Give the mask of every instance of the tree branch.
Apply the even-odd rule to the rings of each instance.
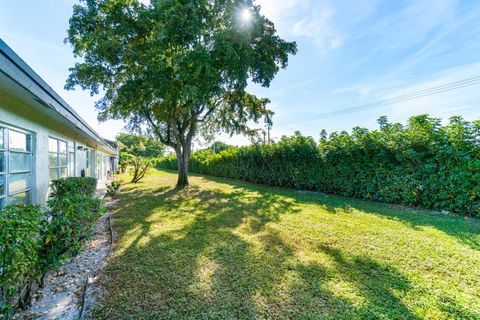
[[[149,112],[146,112],[146,117],[150,124],[153,128],[155,132],[161,143],[162,143],[173,148],[176,148],[176,144],[172,141],[171,142],[170,131],[170,126],[168,123],[167,128],[166,137],[163,137],[158,126],[153,120]]]

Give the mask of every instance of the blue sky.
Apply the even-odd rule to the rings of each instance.
[[[252,93],[272,99],[271,108],[276,112],[272,137],[291,134],[296,130],[317,137],[321,130],[349,130],[356,125],[375,129],[377,117],[384,115],[395,121],[405,121],[411,115],[426,113],[445,119],[457,113],[471,120],[480,118],[480,85],[473,86],[355,113],[322,119],[315,116],[326,113],[480,75],[480,1],[432,0],[417,1],[337,0],[257,0],[264,14],[274,22],[281,37],[298,42],[299,53],[292,58],[287,69],[280,72],[270,88],[251,87]],[[112,139],[124,125],[120,122],[97,123],[94,102],[99,97],[90,97],[87,92],[62,90],[70,67],[74,62],[71,48],[63,43],[74,0],[30,0],[14,1],[0,0],[0,37],[5,41],[100,133]],[[247,139],[240,137],[229,138],[222,135],[221,139],[236,144],[247,144]]]

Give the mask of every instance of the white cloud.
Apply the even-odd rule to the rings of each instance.
[[[261,6],[261,11],[265,16],[271,20],[276,24],[283,24],[287,21],[284,21],[285,18],[291,18],[299,13],[303,12],[310,7],[310,0],[285,0],[281,1],[275,0],[256,0],[254,3]]]
[[[431,33],[446,27],[450,21],[455,10],[456,4],[456,0],[440,0],[427,2],[419,1],[413,1],[401,11],[396,14],[388,15],[377,24],[370,31],[381,35],[382,39],[381,43],[383,51],[389,51],[401,49],[420,43],[431,36]]]
[[[321,10],[316,10],[310,15],[299,21],[294,24],[292,32],[294,36],[303,36],[309,38],[323,51],[328,51],[340,47],[344,41],[344,36],[332,25],[331,21],[334,11],[329,7],[325,7]]]
[[[332,7],[325,1],[299,0],[286,0],[281,2],[274,0],[258,0],[254,3],[261,5],[261,12],[268,18],[274,22],[280,34],[284,36],[297,38],[303,37],[311,41],[323,51],[328,51],[339,47],[343,44],[344,38],[340,30],[335,27],[333,20],[335,12]]]
[[[355,1],[329,0],[286,0],[282,1],[274,0],[257,0],[254,2],[262,7],[261,12],[274,22],[280,34],[289,38],[300,40],[299,38],[303,38],[310,41],[318,47],[322,53],[342,47],[347,41],[351,34],[358,32],[357,25],[370,17],[376,12],[377,8],[378,0],[359,0]]]

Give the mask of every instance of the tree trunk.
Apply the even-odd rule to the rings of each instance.
[[[177,152],[178,172],[178,178],[176,187],[181,188],[185,187],[189,185],[188,176],[188,171],[190,156],[190,149],[189,147],[185,148],[178,148],[176,154]]]
[[[178,173],[177,188],[180,188],[188,186],[189,182],[188,181],[188,166],[187,166],[182,158],[177,156],[178,158]]]
[[[194,121],[190,123],[188,131],[187,130],[186,134],[184,130],[177,130],[176,135],[176,142],[175,149],[177,157],[178,167],[178,175],[177,188],[181,188],[185,187],[189,185],[188,176],[189,163],[191,154],[192,144],[192,140],[195,134],[197,123]]]

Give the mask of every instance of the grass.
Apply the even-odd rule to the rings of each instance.
[[[197,176],[191,177],[191,186],[182,190],[173,189],[176,174],[157,171],[140,184],[124,186],[113,226],[118,234],[117,245],[106,272],[106,296],[95,316],[101,319],[480,319],[480,222],[393,207],[382,204],[255,185],[231,180]]]

